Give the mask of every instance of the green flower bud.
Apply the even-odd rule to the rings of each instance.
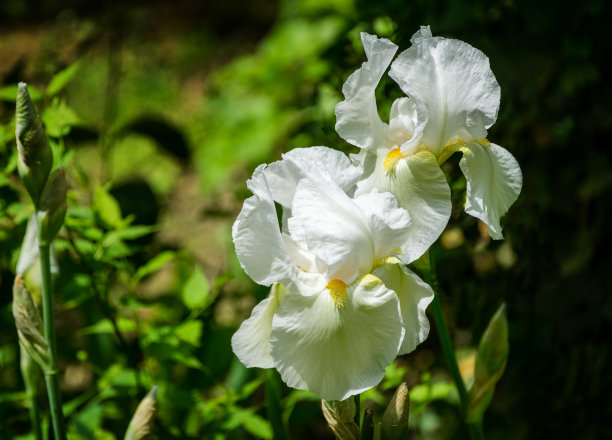
[[[16,139],[18,150],[18,167],[19,173],[35,205],[37,205],[42,192],[52,167],[53,157],[46,135],[27,90],[27,85],[21,81],[18,86],[18,92],[16,102]]]
[[[151,435],[152,431],[154,416],[156,408],[156,400],[157,386],[153,386],[153,387],[138,406],[131,420],[125,435],[124,440],[141,440],[147,438]]]
[[[50,176],[40,197],[37,213],[38,237],[40,245],[49,245],[56,235],[63,224],[67,209],[66,197],[67,189],[65,174],[62,168],[59,168]]]
[[[481,339],[476,357],[474,376],[474,382],[469,392],[469,404],[467,422],[480,422],[493,396],[495,386],[502,376],[506,365],[509,351],[508,334],[508,327],[505,304],[502,304],[490,321]]]
[[[30,397],[37,397],[40,393],[40,379],[42,378],[41,369],[30,355],[25,347],[20,343],[20,367],[25,386],[26,392]]]
[[[333,401],[331,406],[327,401],[321,400],[322,410],[325,418],[337,439],[340,440],[358,440],[360,437],[360,432],[359,427],[355,424],[354,419],[356,411],[356,406],[353,398],[351,397],[343,401]]]
[[[383,415],[381,423],[381,440],[402,440],[407,438],[409,417],[409,393],[407,385],[404,381],[397,389]]]
[[[42,320],[39,313],[25,284],[21,275],[16,276],[13,288],[13,313],[20,343],[27,352],[39,365],[47,373],[50,369],[50,355],[48,346],[44,337]]]

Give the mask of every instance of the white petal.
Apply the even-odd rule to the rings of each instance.
[[[231,343],[233,351],[239,359],[246,367],[273,368],[274,364],[270,352],[270,338],[273,316],[280,305],[285,295],[286,291],[285,287],[280,284],[274,284],[271,289],[269,297],[263,300],[254,308],[250,317],[242,323],[237,332],[232,336]]]
[[[411,224],[408,233],[402,246],[402,253],[400,257],[404,263],[409,263],[419,258],[438,238],[448,223],[452,206],[450,196],[450,189],[443,174],[432,153],[423,151],[398,160],[392,171],[387,171],[384,166],[387,151],[381,149],[376,156],[368,154],[365,159],[365,169],[372,172],[369,177],[358,184],[357,195],[369,191],[373,188],[377,188],[381,191],[389,191],[397,198],[399,206],[407,210],[410,216]]]
[[[367,227],[362,220],[359,207],[338,187],[329,181],[323,185],[317,185],[309,180],[304,179],[298,183],[292,206],[292,217],[287,221],[291,237],[326,263],[328,267],[329,279],[336,278],[340,279],[346,283],[351,283],[361,272],[365,265],[367,271],[375,258],[375,248],[373,240]]]
[[[354,187],[362,172],[360,168],[353,165],[344,153],[330,148],[319,146],[320,147],[298,148],[294,149],[284,154],[281,160],[270,164],[264,171],[273,199],[284,207],[289,208],[294,195],[297,183],[305,177],[315,181],[330,180],[339,185],[345,192],[352,194]]]
[[[364,62],[360,69],[356,70],[347,80],[343,86],[343,93],[346,99],[338,104],[335,109],[337,121],[335,128],[339,135],[348,142],[361,148],[367,149],[377,145],[388,143],[387,136],[388,127],[380,119],[377,109],[375,95],[375,90],[382,76],[389,65],[398,47],[388,39],[380,39],[373,35],[361,33],[362,41],[368,61]]]
[[[399,98],[393,102],[390,113],[389,132],[389,138],[393,140],[398,146],[406,143],[414,137],[417,124],[417,113],[414,100],[407,98]]]
[[[447,142],[454,142],[459,139],[468,140],[484,138],[489,127],[495,122],[500,100],[500,88],[490,68],[488,58],[480,51],[462,41],[436,37],[431,39],[424,36],[415,39],[415,44],[399,55],[392,65],[389,74],[400,86],[404,92],[416,101],[419,123],[416,132],[423,130],[421,142],[438,156]]]
[[[522,172],[515,158],[505,149],[495,144],[483,144],[475,142],[466,144],[460,166],[467,181],[467,197],[465,207],[465,212],[477,218],[487,224],[490,237],[497,239],[503,239],[502,230],[499,219],[517,199],[522,187]]]
[[[429,333],[430,326],[426,314],[426,310],[428,306],[434,299],[434,293],[430,286],[402,264],[387,264],[376,269],[373,274],[381,279],[386,286],[396,292],[399,298],[403,322],[405,326],[405,333],[401,348],[398,354],[405,354],[411,352],[421,343],[426,339]]]
[[[413,35],[410,40],[412,44],[415,44],[419,42],[424,39],[431,38],[432,38],[432,33],[429,25],[425,26],[420,26],[420,29],[414,34]]]
[[[371,236],[375,246],[374,254],[375,258],[381,258],[389,256],[396,253],[399,248],[404,244],[410,231],[410,217],[405,209],[399,208],[397,200],[390,192],[381,193],[376,188],[370,192],[362,194],[355,198],[356,205],[360,207],[362,216]]]
[[[255,169],[252,179],[247,182],[248,187],[254,195],[245,201],[243,207],[232,228],[232,234],[238,259],[246,273],[256,282],[263,285],[270,285],[275,282],[280,282],[290,286],[299,270],[291,260],[285,249],[279,226],[275,206],[263,172],[264,164]]]
[[[327,400],[342,400],[377,385],[384,376],[385,369],[395,358],[402,341],[404,331],[397,296],[375,277],[369,275],[361,282],[349,288],[346,303],[339,309],[326,290],[317,295],[309,297],[288,293],[273,319],[271,339],[271,352],[276,367],[284,381],[293,388],[306,389]]]

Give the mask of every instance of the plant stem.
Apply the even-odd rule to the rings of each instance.
[[[288,438],[288,436],[284,425],[282,416],[280,382],[275,369],[268,372],[266,384],[266,389],[267,411],[269,420],[273,430],[275,440],[283,440]]]
[[[29,393],[29,402],[30,406],[29,411],[30,416],[31,428],[34,433],[36,440],[42,440],[41,421],[39,408],[38,403],[38,395],[34,393]]]
[[[469,396],[462,377],[459,370],[451,337],[441,304],[439,289],[435,268],[435,262],[430,253],[429,260],[430,270],[425,272],[426,281],[431,287],[435,294],[432,303],[431,309],[446,362],[456,386],[459,396],[462,415],[466,423],[471,440],[484,440],[484,435],[481,422],[468,422],[467,417],[469,406]]]
[[[49,348],[50,354],[50,372],[45,374],[45,379],[55,439],[58,440],[66,440],[66,434],[62,408],[59,379],[59,374],[57,350],[55,332],[51,274],[50,259],[50,244],[41,244],[39,247],[42,278],[42,299],[44,328],[45,338]]]

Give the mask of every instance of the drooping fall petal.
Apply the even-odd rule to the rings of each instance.
[[[404,328],[401,318],[398,296],[374,276],[367,276],[347,289],[345,302],[340,307],[329,292],[324,291],[319,294],[307,297],[289,292],[274,317],[271,338],[271,352],[276,367],[282,378],[289,386],[300,389],[307,389],[325,400],[343,400],[378,384],[384,375],[385,369],[395,358],[404,336]]]

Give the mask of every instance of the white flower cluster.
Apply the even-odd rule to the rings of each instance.
[[[432,36],[429,27],[423,27],[411,38],[412,46],[392,61],[398,47],[388,40],[362,33],[367,60],[343,85],[345,100],[336,106],[336,130],[341,137],[362,150],[352,157],[323,146],[291,150],[280,161],[258,167],[247,184],[254,196],[247,199],[232,229],[238,258],[246,273],[259,284],[272,286],[269,297],[260,302],[232,338],[233,351],[247,367],[276,368],[288,386],[309,390],[325,400],[343,400],[378,384],[395,356],[413,351],[428,335],[429,325],[425,312],[434,295],[430,287],[405,266],[423,255],[444,230],[451,212],[450,189],[439,165],[456,151],[464,153],[460,165],[467,181],[466,212],[486,222],[492,238],[503,239],[499,219],[519,195],[523,180],[518,164],[508,151],[486,140],[487,129],[496,121],[501,90],[483,53],[461,41]],[[393,102],[388,125],[379,119],[374,89],[391,63],[390,74],[407,96]],[[282,207],[282,219],[278,219],[276,206]]]

